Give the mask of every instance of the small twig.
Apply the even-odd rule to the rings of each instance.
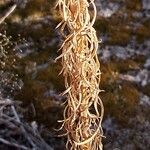
[[[0,138],[0,142],[7,145],[15,147],[20,148],[23,150],[28,150],[30,149],[24,146],[20,145],[19,145],[15,143],[12,143],[4,139]]]
[[[0,20],[0,25],[3,21],[4,22],[5,19],[14,11],[17,6],[18,5],[14,4],[12,6],[8,8],[8,10],[1,16],[0,17],[1,17]]]
[[[27,134],[26,131],[23,126],[20,126],[21,129],[28,141],[31,145],[33,147],[35,147],[35,145],[31,139]],[[11,108],[13,113],[16,118],[16,119],[21,125],[21,122],[19,117],[14,106],[12,104]]]
[[[25,126],[25,129],[29,132],[27,133],[31,133],[30,136],[32,140],[36,142],[36,146],[40,148],[39,149],[49,150],[53,150],[53,148],[46,143],[40,135],[38,131],[35,131],[35,133],[33,133],[32,128],[29,126]]]

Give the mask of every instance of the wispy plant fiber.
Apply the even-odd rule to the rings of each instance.
[[[61,47],[62,53],[56,60],[61,58],[63,67],[61,72],[65,79],[65,83],[66,91],[62,94],[67,94],[67,105],[64,111],[64,115],[63,126],[65,128],[68,140],[66,145],[67,149],[76,150],[102,150],[102,139],[103,133],[101,125],[102,120],[104,111],[102,102],[98,94],[102,91],[99,88],[101,74],[100,69],[100,65],[97,54],[98,45],[98,41],[95,30],[93,27],[96,17],[96,8],[93,0],[58,0],[57,6],[62,17],[62,21],[58,25],[62,34],[64,37],[64,41]],[[89,11],[89,7],[94,9]],[[93,14],[90,16],[90,12]]]

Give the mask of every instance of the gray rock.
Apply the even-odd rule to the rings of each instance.
[[[150,10],[150,1],[148,0],[142,0],[142,3],[143,9]]]

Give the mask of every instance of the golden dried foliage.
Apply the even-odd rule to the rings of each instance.
[[[67,149],[76,150],[102,150],[102,145],[101,141],[102,139],[103,133],[101,125],[102,120],[104,111],[102,102],[98,94],[102,91],[99,88],[100,78],[101,74],[100,69],[100,65],[97,54],[98,45],[98,41],[95,30],[93,27],[96,17],[96,7],[93,0],[58,0],[57,6],[62,16],[62,20],[57,27],[60,27],[60,30],[65,39],[60,49],[62,53],[56,60],[61,58],[63,67],[61,72],[65,79],[65,83],[66,91],[62,94],[67,94],[67,106],[65,107],[64,114],[63,127],[65,128],[68,139],[66,145]],[[92,18],[89,12],[89,7],[93,9],[93,13]]]

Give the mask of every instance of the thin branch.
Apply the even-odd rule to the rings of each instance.
[[[23,126],[20,127],[21,129],[28,141],[32,146],[33,147],[35,147],[35,145],[27,134],[26,131]],[[12,104],[11,108],[14,115],[17,121],[21,124],[20,118],[19,117],[14,106]]]
[[[18,4],[13,4],[13,5],[9,7],[7,11],[3,12],[5,13],[1,15],[3,16],[0,16],[0,24],[5,21],[6,18],[16,9],[17,5]]]
[[[22,149],[23,150],[28,150],[30,149],[24,146],[20,145],[19,145],[16,143],[12,143],[4,139],[0,138],[0,142],[4,144],[18,148]]]

